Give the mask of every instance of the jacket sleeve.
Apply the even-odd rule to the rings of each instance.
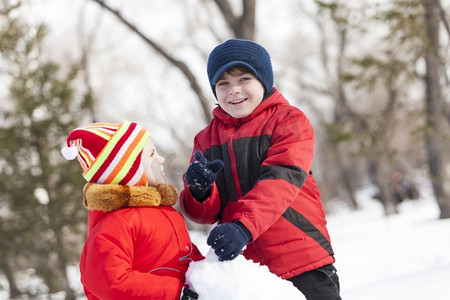
[[[274,129],[272,133],[272,140],[265,159],[260,168],[260,174],[256,184],[247,194],[237,201],[226,206],[224,214],[229,215],[231,220],[238,220],[248,228],[255,240],[272,225],[275,221],[279,219],[282,215],[298,196],[308,176],[312,163],[314,151],[314,134],[313,129],[309,121],[300,110],[290,110],[288,114],[277,119],[281,120],[274,124]]]
[[[195,199],[186,183],[184,174],[183,176],[184,187],[180,194],[180,207],[184,215],[188,217],[191,220],[199,224],[212,224],[216,222],[220,209],[220,197],[215,182],[211,188],[210,196],[201,203]],[[194,143],[194,147],[193,154],[197,151],[202,151],[196,138]],[[193,160],[193,155],[191,155],[191,164]]]
[[[92,240],[88,240],[89,246],[83,249],[84,259],[82,262],[83,266],[80,265],[81,272],[81,280],[86,291],[98,298],[103,299],[178,299],[182,285],[184,283],[181,275],[159,273],[158,275],[134,270],[132,265],[134,252],[134,243],[138,237],[139,229],[136,218],[132,216],[125,220],[122,218],[107,218],[100,228],[95,228],[91,235]],[[161,255],[160,249],[148,249],[148,251],[155,251],[155,255]]]

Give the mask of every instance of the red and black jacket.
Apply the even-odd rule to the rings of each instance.
[[[247,117],[240,119],[235,119],[218,107],[214,109],[212,122],[195,137],[193,152],[202,151],[208,160],[222,159],[225,164],[224,169],[218,173],[217,179],[211,190],[211,194],[202,204],[196,201],[186,184],[180,196],[180,206],[185,215],[195,222],[203,224],[224,223],[238,220],[248,228],[253,238],[244,252],[245,257],[268,266],[272,272],[283,278],[289,278],[334,262],[334,256],[326,226],[325,215],[318,188],[310,172],[314,151],[314,132],[309,120],[300,110],[289,103],[275,88],[273,94],[266,99]]]

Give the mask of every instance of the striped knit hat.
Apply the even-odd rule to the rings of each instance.
[[[132,186],[143,186],[147,185],[147,181],[141,161],[142,150],[150,136],[149,132],[138,124],[129,121],[125,121],[119,124],[103,123],[96,123],[74,129],[69,135],[67,139],[67,145],[61,151],[64,157],[69,160],[73,160],[77,157],[84,171],[83,176],[87,182],[101,183],[106,184],[116,184]]]

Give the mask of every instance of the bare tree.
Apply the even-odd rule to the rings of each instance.
[[[389,31],[385,38],[388,42],[384,56],[389,60],[382,61],[383,54],[376,57],[367,57],[358,63],[366,69],[374,67],[379,70],[374,78],[375,80],[379,77],[385,78],[385,83],[388,93],[388,104],[398,98],[408,85],[408,80],[415,75],[422,79],[425,83],[424,120],[425,125],[422,129],[424,135],[427,163],[435,197],[441,212],[440,218],[446,218],[450,217],[449,193],[444,189],[448,180],[445,170],[446,163],[444,147],[447,143],[445,135],[449,127],[445,125],[444,108],[441,83],[442,79],[442,58],[439,51],[441,45],[439,40],[440,18],[440,4],[438,0],[412,0],[408,1],[394,1],[391,7],[377,15],[378,19],[389,24]],[[392,112],[396,107],[390,108],[384,112],[383,122],[390,125],[386,128],[398,125],[392,121]],[[420,59],[425,59],[426,68],[424,76],[418,75],[414,67]],[[395,82],[402,77],[406,79],[401,85],[396,86]],[[383,134],[386,141],[387,135]],[[395,151],[390,154],[395,156]]]
[[[329,163],[337,174],[334,175],[335,181],[346,189],[348,195],[353,195],[350,201],[356,209],[357,204],[354,194],[355,179],[351,175],[355,173],[358,160],[365,161],[367,176],[379,190],[377,197],[383,205],[386,216],[398,212],[396,201],[391,190],[391,175],[402,153],[396,148],[394,137],[398,131],[403,131],[406,136],[409,132],[399,121],[403,110],[402,101],[408,98],[405,90],[413,73],[407,60],[411,57],[403,48],[398,49],[397,44],[391,42],[385,43],[379,43],[375,54],[361,52],[358,57],[347,54],[350,33],[354,39],[357,33],[367,31],[365,22],[356,24],[352,23],[350,15],[356,13],[364,16],[364,11],[356,11],[342,1],[325,2],[317,0],[320,16],[329,18],[324,20],[317,18],[319,29],[330,21],[333,26],[338,49],[335,60],[332,64],[327,53],[330,42],[324,39],[321,45],[321,60],[328,84],[324,93],[334,100],[333,118],[325,124],[327,141],[326,145],[328,152],[333,153],[334,157]],[[395,36],[390,36],[391,41],[395,40]]]
[[[193,73],[190,69],[184,62],[177,59],[173,56],[169,54],[166,50],[155,41],[147,36],[130,21],[125,18],[119,11],[113,8],[101,0],[91,0],[97,3],[102,7],[113,14],[122,23],[126,26],[133,32],[139,36],[146,44],[156,51],[170,63],[178,69],[179,69],[189,82],[192,90],[197,96],[201,105],[203,111],[203,115],[205,122],[209,122],[211,119],[210,105],[208,99],[204,94]]]
[[[241,15],[236,15],[233,11],[230,1],[226,0],[215,0],[214,2],[216,3],[222,14],[222,15],[236,38],[252,40],[254,39],[255,25],[256,0],[242,0],[242,11],[243,11]]]
[[[334,179],[328,180],[328,185],[332,186],[336,185],[342,188],[334,188],[335,191],[343,190],[346,198],[349,200],[350,207],[354,209],[358,209],[358,204],[355,197],[355,188],[353,183],[351,173],[354,172],[354,166],[348,146],[350,135],[343,133],[344,128],[348,126],[344,125],[349,119],[354,118],[354,114],[348,104],[348,97],[344,88],[344,78],[347,58],[348,32],[351,28],[351,24],[347,20],[347,16],[349,9],[344,6],[337,3],[327,3],[320,1],[316,1],[319,11],[319,15],[315,20],[321,34],[320,51],[320,59],[323,73],[326,79],[325,87],[321,89],[321,92],[334,100],[332,120],[325,122],[325,141],[323,146],[326,150],[324,157],[327,161],[327,165],[333,165],[332,171],[327,168],[329,174],[323,177],[330,177]],[[330,59],[327,46],[329,41],[325,33],[325,26],[330,20],[334,30],[338,45],[337,47],[338,51],[334,63]]]
[[[97,3],[103,8],[111,13],[123,24],[136,34],[148,45],[174,66],[183,74],[190,84],[192,90],[196,95],[202,108],[204,120],[208,123],[211,119],[210,103],[199,85],[195,76],[186,63],[176,58],[167,51],[156,41],[144,34],[142,30],[141,30],[129,20],[124,17],[119,11],[113,8],[103,0],[90,0]],[[215,1],[225,21],[232,31],[236,38],[253,39],[255,28],[255,17],[256,5],[255,0],[242,0],[242,14],[238,15],[234,13],[230,1],[224,0],[217,0]]]
[[[440,15],[440,0],[422,0],[425,12],[426,37],[425,50],[426,72],[424,80],[426,88],[425,96],[426,110],[426,123],[429,129],[425,132],[426,146],[428,157],[429,170],[433,187],[433,191],[440,209],[440,218],[450,218],[450,196],[449,191],[445,189],[445,185],[448,185],[449,179],[445,169],[447,163],[445,159],[445,146],[444,133],[446,130],[442,114],[443,108],[443,102],[440,71],[441,57],[439,53],[440,43],[439,35],[440,31],[439,15]]]

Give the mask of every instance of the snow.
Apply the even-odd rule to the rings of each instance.
[[[381,205],[371,197],[375,191],[369,186],[362,189],[357,196],[361,209],[353,212],[344,207],[336,207],[328,216],[328,226],[336,256],[336,266],[340,280],[342,300],[363,300],[380,299],[387,300],[432,299],[441,300],[450,299],[449,287],[450,281],[450,220],[438,220],[439,213],[437,205],[427,187],[421,188],[422,198],[402,203],[399,208],[400,214],[384,217]],[[187,277],[193,288],[198,290],[201,299],[266,299],[292,299],[292,285],[288,282],[267,275],[268,269],[247,261],[241,256],[229,263],[218,262],[206,243],[206,236],[199,231],[191,231],[191,238],[203,254],[207,253],[206,261],[191,264]],[[297,299],[301,299],[302,295],[296,295]]]
[[[359,201],[363,207],[359,212],[339,212],[328,217],[330,232],[334,249],[336,253],[336,265],[340,279],[341,289],[343,298],[347,300],[358,299],[370,300],[375,299],[393,300],[412,299],[450,299],[450,294],[448,290],[450,283],[450,219],[438,220],[439,213],[437,205],[432,196],[430,189],[425,186],[421,188],[422,198],[402,203],[399,208],[400,214],[384,217],[381,204],[369,198],[372,194],[370,189],[365,189],[358,195]]]
[[[429,187],[421,186],[421,199],[404,202],[399,206],[400,214],[384,217],[381,205],[370,197],[375,193],[371,186],[366,186],[356,195],[361,207],[359,211],[351,211],[344,205],[331,207],[328,217],[328,226],[336,256],[336,266],[340,280],[342,300],[368,300],[377,299],[390,300],[423,299],[450,300],[449,286],[450,280],[450,219],[438,220],[439,211]],[[290,282],[284,281],[269,273],[268,269],[246,260],[241,256],[230,262],[218,262],[214,254],[209,252],[209,247],[206,243],[206,235],[199,231],[190,231],[191,238],[206,258],[203,262],[192,263],[187,274],[188,281],[199,292],[200,300],[243,299],[288,299],[298,291],[293,291]],[[25,274],[19,280],[21,285],[27,285],[30,291],[30,282],[34,282],[34,289],[46,290],[38,281],[32,281],[34,274]],[[81,293],[78,268],[74,266],[70,271],[71,285]],[[0,275],[0,299],[9,299],[4,289],[8,284]],[[51,299],[64,299],[64,294],[52,294]],[[296,299],[302,299],[302,295],[298,295]]]
[[[341,295],[344,300],[355,300],[450,299],[450,220],[438,220],[438,208],[428,188],[422,189],[422,199],[403,203],[400,207],[400,214],[388,217],[383,216],[382,205],[371,199],[372,187],[364,187],[357,196],[362,208],[358,211],[350,211],[345,207],[335,207],[328,215],[329,229],[336,256],[336,266],[340,277]],[[153,55],[149,56],[148,49],[122,26],[115,23],[109,14],[98,13],[99,7],[95,3],[79,1],[35,0],[25,17],[41,19],[50,25],[52,34],[47,40],[50,56],[62,61],[78,55],[76,50],[91,33],[93,27],[98,34],[91,47],[93,64],[91,69],[95,91],[110,102],[102,108],[109,120],[118,113],[119,120],[123,120],[124,114],[137,121],[151,119],[161,115],[160,110],[168,108],[167,100],[161,108],[155,100],[150,102],[148,98],[157,98],[161,95],[155,91],[171,73],[159,66],[161,58]],[[266,294],[277,292],[277,296],[271,299],[285,299],[290,291],[285,282],[268,274],[267,269],[253,264],[240,257],[230,263],[218,263],[209,253],[205,234],[191,230],[192,239],[207,257],[204,262],[193,263],[187,275],[199,291],[201,299],[248,299],[237,295],[257,290]],[[180,43],[173,33],[181,33],[180,37],[185,38],[181,16],[183,7],[173,6],[177,1],[154,2],[151,9],[132,9],[137,5],[141,5],[141,1],[128,1],[119,8],[125,9],[126,15],[134,14],[134,20],[144,28],[148,29],[155,40],[168,39],[172,42],[164,45],[175,45]],[[281,22],[269,22],[270,30],[262,30],[259,38],[274,54],[274,68],[282,64],[277,62],[278,47],[288,40],[289,28],[298,28],[300,37],[307,36],[313,40],[308,34],[316,30],[307,24],[292,27],[292,15],[281,15],[275,18]],[[184,105],[179,105],[179,89],[163,89],[164,99],[173,99],[177,105],[170,105],[170,110],[181,110],[187,126],[178,126],[177,130],[192,128],[192,132],[196,132],[197,120],[191,122],[189,118],[198,118],[200,113],[190,94],[183,95]],[[41,281],[36,279],[33,269],[17,278],[21,286],[27,286],[30,291],[45,289]],[[190,65],[206,91],[209,87],[204,71],[204,64],[196,57]],[[71,285],[81,292],[78,267],[70,268]],[[140,114],[110,103],[121,104],[124,99],[143,108]],[[273,10],[273,5],[266,5],[258,13],[262,21],[267,14],[288,14],[280,10]],[[168,135],[163,126],[148,126],[159,129],[152,132],[158,142],[165,141]],[[4,276],[0,273],[0,299],[10,299],[6,293],[7,283]],[[201,30],[203,49],[212,49],[214,41]],[[306,52],[314,51],[314,44],[303,43]],[[298,16],[294,6],[283,1],[284,7],[291,7],[291,12]],[[250,285],[258,280],[265,281],[255,288]],[[168,86],[179,86],[181,81],[176,79]],[[177,51],[176,55],[192,55],[187,51]],[[129,74],[137,74],[141,81],[136,82]],[[46,201],[44,196],[37,191],[39,201]],[[52,295],[51,299],[65,299],[59,295]],[[140,85],[144,81],[150,93]],[[229,295],[231,285],[234,296]],[[373,35],[365,35],[373,40]],[[154,5],[162,7],[155,10]],[[194,111],[186,113],[187,108]],[[171,138],[166,143],[173,143]],[[183,132],[179,135],[190,135]],[[163,9],[166,13],[159,13]]]
[[[232,261],[228,261],[220,262],[211,248],[206,255],[206,259],[198,262],[192,262],[186,275],[187,284],[199,294],[199,300],[206,299],[222,300],[239,299],[256,299],[265,300],[280,299],[280,295],[283,295],[282,299],[287,300],[296,300],[305,299],[303,295],[295,288],[291,282],[282,279],[271,273],[266,266],[262,266],[246,259],[241,255]]]

